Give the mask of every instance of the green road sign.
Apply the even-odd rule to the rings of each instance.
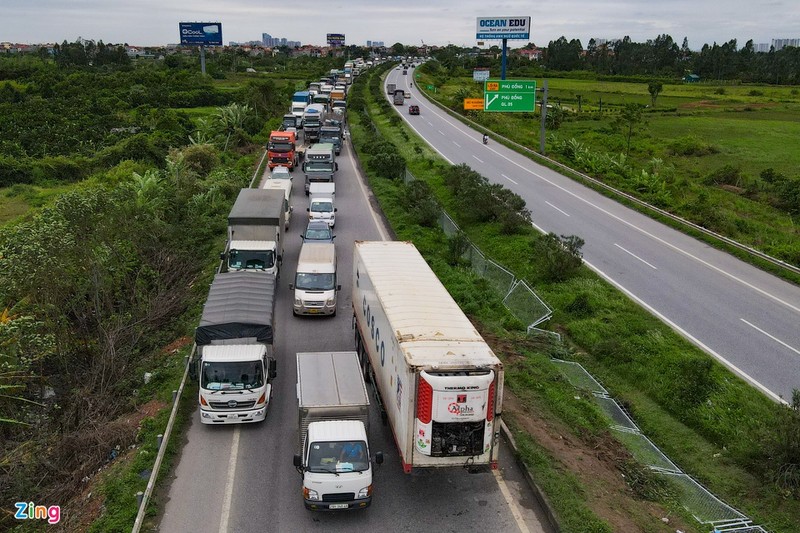
[[[495,112],[533,112],[535,109],[535,104],[536,80],[486,80],[484,88],[484,111]]]

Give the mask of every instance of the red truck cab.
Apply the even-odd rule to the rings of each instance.
[[[269,140],[267,148],[268,156],[268,165],[270,169],[280,166],[288,167],[291,172],[298,164],[299,158],[296,145],[296,132],[290,131],[272,131]]]

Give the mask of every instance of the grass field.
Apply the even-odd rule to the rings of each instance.
[[[793,264],[800,265],[800,230],[796,220],[800,213],[800,205],[781,206],[779,193],[760,177],[769,168],[800,186],[800,88],[783,86],[692,84],[665,84],[653,108],[646,83],[617,82],[555,78],[548,81],[548,103],[565,108],[564,119],[559,128],[547,130],[547,155],[613,186],[698,224]],[[536,151],[539,147],[539,115],[531,113],[487,113],[472,110],[465,115],[491,131]],[[467,78],[454,78],[427,94],[455,110],[455,101],[465,88],[471,97],[481,97],[483,86]],[[564,142],[574,138],[591,161],[627,153],[624,175],[573,159],[559,151]],[[612,124],[627,103],[646,105],[643,124],[633,136],[629,153],[624,136]],[[713,183],[711,176],[725,171],[732,168],[736,175],[725,184]],[[417,84],[424,89],[433,82],[433,78],[423,74]],[[639,178],[643,171],[654,177],[645,185]],[[656,200],[651,193],[653,185],[660,193]],[[579,113],[578,94],[582,98]]]

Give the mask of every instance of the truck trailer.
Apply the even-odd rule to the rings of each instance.
[[[280,190],[251,189],[246,188],[241,190],[228,217],[228,239],[225,251],[220,255],[223,261],[221,271],[226,272],[235,271],[262,272],[278,276],[283,253],[282,233],[286,224],[285,193]]]
[[[414,468],[485,465],[496,468],[499,452],[499,434],[503,387],[503,365],[464,314],[411,242],[356,241],[354,248],[352,296],[356,345],[363,371],[375,386],[380,404],[393,432],[404,471],[408,473]]]
[[[303,478],[303,497],[306,508],[312,510],[345,510],[366,508],[371,504],[373,471],[368,442],[369,422],[369,401],[357,354],[353,352],[297,352],[297,385],[299,436],[300,453],[294,456],[294,465]],[[379,464],[383,461],[382,452],[377,452],[375,462]]]
[[[272,395],[272,382],[277,374],[273,348],[274,335],[273,320],[276,281],[273,275],[254,276],[246,273],[235,273],[216,274],[211,285],[199,325],[195,331],[195,356],[193,372],[199,379],[200,420],[204,424],[252,423],[264,420]]]

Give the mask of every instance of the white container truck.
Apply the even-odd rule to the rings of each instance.
[[[212,282],[199,325],[195,331],[196,356],[193,372],[199,379],[200,420],[204,424],[225,424],[258,422],[264,420],[272,395],[272,381],[276,376],[276,362],[273,355],[273,319],[276,281],[273,275],[256,276],[241,272],[217,274]]]
[[[284,195],[285,200],[284,209],[284,231],[288,231],[290,224],[293,208],[291,204],[292,188],[293,183],[291,179],[287,180],[283,179],[266,179],[261,188],[267,190],[276,190],[281,191]]]
[[[503,366],[412,244],[408,242],[378,242],[356,241],[354,248],[353,275],[353,300],[356,334],[356,346],[365,375],[369,376],[378,393],[378,398],[394,434],[404,471],[408,474],[413,468],[484,465],[496,468],[499,452],[499,434],[503,387]]]
[[[228,238],[226,249],[221,255],[223,272],[243,271],[248,272],[264,272],[278,276],[283,253],[282,233],[286,225],[285,194],[283,190],[241,189],[228,217]]]
[[[373,469],[368,443],[369,421],[369,401],[357,354],[353,352],[297,352],[297,393],[299,412],[300,454],[294,455],[294,465],[303,477],[303,497],[306,508],[312,510],[360,509],[368,507],[372,499]],[[377,464],[383,463],[383,453],[377,452],[374,459]]]

